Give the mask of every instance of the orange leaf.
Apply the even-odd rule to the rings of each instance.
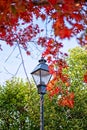
[[[68,29],[66,26],[64,29],[63,27],[61,31],[60,29],[59,35],[61,39],[66,38],[70,38],[72,35],[72,29]]]

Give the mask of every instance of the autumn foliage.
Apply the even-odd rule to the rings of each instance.
[[[64,97],[62,86],[63,85],[65,84],[67,91],[67,87],[70,87],[69,79],[68,75],[63,75],[62,70],[64,67],[68,68],[68,66],[64,60],[65,59],[60,57],[64,57],[68,55],[62,53],[60,50],[63,46],[63,42],[59,42],[67,38],[69,39],[75,36],[77,40],[79,45],[83,46],[87,44],[87,1],[85,0],[45,0],[46,2],[39,3],[35,4],[34,0],[1,0],[0,3],[0,39],[6,41],[6,44],[8,44],[11,46],[15,45],[17,43],[24,48],[27,54],[30,55],[30,50],[28,50],[28,44],[30,44],[33,40],[33,39],[38,37],[38,40],[35,42],[39,45],[40,45],[45,48],[45,50],[42,55],[48,59],[50,71],[53,75],[53,79],[50,84],[51,84],[48,89],[50,90],[53,85],[51,96],[60,92],[63,92],[63,97],[61,102],[60,100],[60,104],[66,105],[70,107],[73,107],[73,102],[74,96],[72,96],[72,93]],[[39,25],[39,23],[36,23],[34,19],[39,20],[37,19],[41,19],[44,23],[45,21],[48,16],[49,22],[47,23],[47,27],[51,21],[50,29],[51,28],[53,32],[53,34],[49,34],[48,36],[45,35],[43,36],[37,35],[44,32],[44,29],[42,30]],[[60,86],[56,86],[61,79],[62,85]],[[85,82],[87,82],[87,77],[85,74],[84,77]]]
[[[67,38],[71,38],[73,36],[78,36],[79,33],[84,30],[84,36],[82,37],[77,37],[79,41],[79,44],[84,45],[86,41],[84,41],[87,37],[86,30],[87,16],[86,18],[87,10],[87,4],[86,0],[70,0],[72,1],[64,0],[48,0],[49,3],[48,4],[40,5],[36,6],[38,5],[33,4],[32,0],[24,1],[20,1],[16,0],[12,1],[11,0],[5,1],[7,0],[1,0],[0,5],[0,39],[7,41],[8,38],[9,40],[10,41],[13,36],[16,40],[15,36],[12,35],[14,30],[18,29],[18,27],[20,24],[19,20],[20,21],[21,19],[21,24],[23,25],[27,23],[29,23],[28,29],[30,29],[30,33],[28,35],[29,40],[36,36],[36,34],[40,33],[40,29],[39,27],[39,31],[36,32],[35,24],[33,21],[34,15],[36,18],[36,19],[40,18],[44,21],[45,20],[47,15],[49,16],[49,20],[54,20],[52,27],[54,31],[55,36],[59,37],[61,39]],[[24,43],[25,45],[28,40],[25,40]],[[6,36],[10,34],[10,38]],[[43,12],[42,13],[42,8],[45,11]],[[27,30],[26,34],[27,34],[29,30]],[[15,35],[19,35],[21,34],[17,34]],[[13,44],[11,43],[7,42],[10,44]],[[67,25],[68,23],[69,27]],[[33,29],[33,34],[32,32]],[[32,33],[32,38],[31,36]]]
[[[87,73],[85,73],[84,76],[84,82],[87,83]]]

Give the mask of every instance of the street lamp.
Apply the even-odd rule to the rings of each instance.
[[[44,113],[43,115],[44,111],[43,105],[44,101],[44,94],[46,94],[46,86],[49,81],[51,77],[51,73],[50,75],[49,70],[47,63],[46,65],[46,60],[42,57],[39,61],[39,63],[32,72],[33,73],[31,73],[33,78],[38,90],[38,94],[40,94],[40,130],[44,130]]]

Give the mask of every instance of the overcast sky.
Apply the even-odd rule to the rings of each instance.
[[[2,46],[3,51],[0,51],[0,84],[2,84],[7,80],[11,79],[11,77],[16,76],[21,78],[26,79],[26,75],[25,75],[23,67],[21,63],[21,60],[19,54],[18,48],[14,46],[12,47],[11,47],[4,42],[0,41],[0,43]],[[31,79],[31,75],[30,74],[34,68],[38,63],[38,59],[39,60],[41,56],[41,52],[39,52],[33,45],[32,49],[33,47],[32,51],[32,55],[31,56],[27,56],[25,52],[25,51],[22,50],[22,52],[23,56],[26,69],[29,79]],[[64,42],[64,46],[62,50],[64,52],[69,52],[67,51],[71,48],[75,48],[73,47],[77,46],[77,43],[75,39],[74,38],[71,40],[65,40]],[[18,68],[19,68],[20,68],[19,71]],[[17,73],[17,69],[18,71]]]

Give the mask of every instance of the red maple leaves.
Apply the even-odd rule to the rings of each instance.
[[[58,83],[61,81],[57,78],[59,77],[57,77],[53,78],[53,79],[47,86],[47,90],[51,99],[56,95],[58,95],[56,96],[60,95],[60,97],[56,99],[58,99],[58,104],[61,106],[66,106],[70,108],[73,108],[74,106],[74,93],[73,92],[69,92],[68,88],[67,87],[70,87],[70,83],[68,82],[65,83],[66,88],[64,90],[63,87],[63,83],[61,82],[62,83]],[[67,85],[68,83],[68,86]]]
[[[70,108],[73,108],[74,106],[74,93],[72,92],[70,93],[69,94],[65,96],[61,96],[63,97],[59,99],[58,104],[62,106],[66,106]]]
[[[68,65],[66,63],[63,59],[59,59],[57,60],[53,60],[55,61],[51,63],[54,63],[49,66],[50,72],[51,73],[53,74],[53,78],[47,86],[47,90],[51,99],[56,96],[61,95],[59,99],[58,97],[58,104],[62,106],[66,106],[70,108],[73,108],[74,106],[74,93],[69,91],[70,87],[70,79],[68,75],[63,73],[62,71],[64,67],[65,68],[68,69]]]
[[[84,76],[84,82],[87,83],[87,73],[85,73]]]
[[[49,19],[53,19],[54,21],[52,27],[54,31],[54,34],[58,37],[60,37],[60,39],[69,38],[75,35],[76,37],[82,31],[86,29],[86,25],[85,27],[87,21],[86,16],[86,9],[87,3],[86,4],[85,0],[78,0],[78,2],[74,0],[69,1],[67,0],[48,0],[48,2],[52,3],[45,6],[46,5],[41,6],[40,7],[38,3],[38,8],[34,5],[33,4],[31,0],[27,1],[20,1],[14,0],[14,2],[13,2],[9,0],[8,2],[4,1],[1,1],[0,4],[0,13],[1,11],[0,20],[0,29],[1,35],[0,33],[0,38],[2,39],[3,36],[5,41],[5,34],[7,34],[7,29],[9,25],[10,27],[9,31],[12,31],[12,27],[14,26],[18,26],[19,24],[19,19],[24,21],[22,22],[25,23],[32,23],[33,19],[33,17],[34,15],[37,19],[40,18],[44,21],[45,20],[47,15],[49,16]],[[83,40],[78,39],[80,44],[82,45]],[[69,26],[71,27],[67,27],[65,22],[69,22],[67,24],[71,25]],[[42,8],[44,9],[44,13],[42,13]]]

